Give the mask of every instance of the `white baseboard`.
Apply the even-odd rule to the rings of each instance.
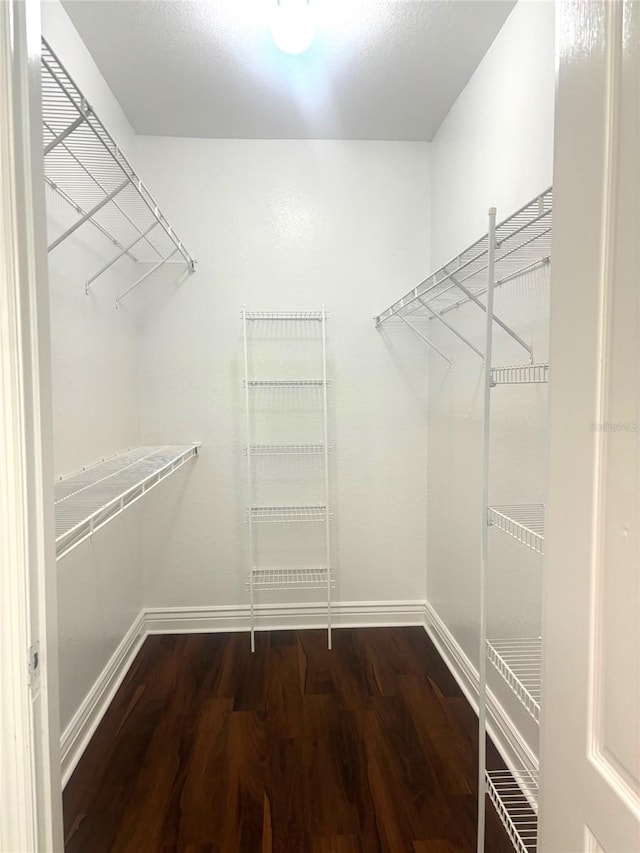
[[[147,608],[142,610],[122,640],[61,736],[62,781],[65,786],[124,678],[147,635],[167,633],[200,633],[248,631],[250,623],[250,611],[247,605],[235,606],[164,608]],[[424,626],[425,601],[413,601],[369,602],[339,602],[332,605],[332,623],[337,627]],[[267,630],[326,627],[326,605],[312,603],[261,605],[256,608],[256,628]]]
[[[432,606],[427,602],[425,606],[425,629],[467,699],[477,714],[479,694],[479,675],[477,670]],[[487,729],[494,744],[509,767],[538,770],[538,759],[521,735],[492,691],[487,690]]]
[[[237,631],[248,631],[250,624],[250,608],[246,605],[219,607],[149,608],[145,609],[145,629],[148,634],[169,633],[185,633]],[[332,605],[332,625],[337,628],[344,627],[412,626],[423,625],[425,601],[357,602],[337,602]],[[255,627],[264,630],[327,628],[327,604],[317,603],[303,604],[262,604],[255,607]]]
[[[146,636],[143,610],[138,615],[62,734],[60,743],[63,787],[65,786],[90,740],[98,726],[130,667]]]

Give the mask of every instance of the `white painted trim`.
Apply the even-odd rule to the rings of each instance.
[[[60,746],[61,752],[63,787],[67,783],[147,636],[151,634],[184,633],[248,632],[250,625],[250,605],[234,606],[163,608],[144,608],[138,615],[62,734]],[[423,626],[425,601],[419,600],[388,602],[346,602],[334,604],[335,627]],[[326,628],[326,603],[286,604],[262,605],[256,608],[256,626],[263,630],[274,630],[304,628]]]
[[[475,712],[478,713],[479,682],[478,671],[430,603],[426,601],[424,628]],[[514,768],[538,770],[538,760],[534,753],[522,737],[506,712],[491,690],[487,690],[487,729],[493,742],[508,766]]]
[[[250,605],[231,605],[213,607],[145,608],[145,627],[148,634],[237,631],[248,631],[250,626]],[[423,625],[425,601],[412,601],[370,602],[332,602],[333,627],[366,627]],[[256,628],[260,630],[326,628],[326,602],[304,604],[263,604],[255,607]]]
[[[0,669],[3,678],[0,699],[0,850],[49,853],[63,848],[61,787],[60,783],[55,566],[53,547],[53,463],[45,209],[42,146],[39,45],[40,41],[40,9],[38,0],[10,0],[0,3],[0,341],[0,602]],[[34,672],[28,673],[28,649],[39,644],[38,665]]]
[[[145,626],[145,613],[143,609],[138,615],[114,652],[101,673],[62,734],[60,744],[63,786],[65,786],[88,744],[131,666],[146,637]]]

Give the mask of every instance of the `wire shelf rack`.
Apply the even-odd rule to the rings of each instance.
[[[425,334],[413,325],[412,320],[422,317],[430,321],[434,319],[444,325],[480,357],[484,359],[484,353],[446,319],[446,314],[471,301],[486,312],[486,307],[481,298],[488,290],[490,236],[486,234],[471,246],[420,283],[374,318],[377,328],[396,317],[407,325],[432,349],[446,361],[451,362]],[[495,254],[493,270],[494,286],[500,286],[548,263],[551,257],[552,211],[553,191],[549,188],[495,227]],[[533,361],[532,348],[517,333],[492,312],[493,320],[524,349]]]
[[[487,652],[488,658],[535,721],[539,723],[540,713],[541,673],[541,638],[528,638],[526,639],[493,639],[487,641]]]
[[[148,492],[160,482],[198,454],[199,444],[190,445],[144,446],[120,454],[58,481],[54,487],[55,515],[56,557],[60,559]]]
[[[329,384],[328,381],[320,379],[305,379],[301,380],[247,380],[245,384],[249,387],[276,387],[285,388],[322,387]]]
[[[537,384],[548,383],[549,379],[549,363],[532,363],[534,364],[505,366],[495,367],[491,369],[491,383],[493,387],[500,384]]]
[[[47,42],[42,38],[41,66],[43,135],[46,184],[65,200],[77,218],[73,224],[53,240],[49,247],[51,252],[79,227],[89,223],[114,245],[114,256],[85,282],[85,291],[111,266],[123,257],[154,265],[117,299],[116,304],[160,266],[177,257],[193,272],[196,264],[158,207],[157,203]]]
[[[249,508],[249,512],[251,519],[254,523],[284,523],[325,521],[327,516],[327,508],[323,505],[312,505],[310,506],[254,506]]]
[[[494,526],[541,555],[543,554],[544,532],[544,504],[529,504],[527,505],[508,505],[492,506],[488,508],[488,524]]]
[[[244,450],[255,456],[273,456],[296,455],[322,455],[325,451],[325,445],[321,443],[314,444],[294,444],[272,445],[252,445]]]
[[[486,293],[487,285],[489,234],[485,235],[395,302],[375,318],[377,326],[399,314],[407,315],[428,305],[435,314],[444,314],[467,302],[472,298],[468,293],[460,292],[460,285],[476,297]],[[549,260],[551,255],[552,208],[553,192],[550,188],[496,226],[495,283],[502,284]]]
[[[257,568],[253,570],[253,583],[254,589],[269,590],[321,589],[326,589],[328,582],[335,588],[335,581],[332,575],[329,580],[328,567],[280,568]]]
[[[537,853],[537,826],[538,774],[532,771],[512,772],[508,770],[486,771],[487,792],[517,853]]]
[[[245,312],[244,315],[248,321],[258,321],[263,320],[272,321],[321,321],[323,318],[323,311],[311,311],[309,312]],[[328,312],[324,312],[324,319],[328,318]]]

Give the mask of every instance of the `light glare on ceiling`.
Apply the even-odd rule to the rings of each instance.
[[[295,55],[300,54],[307,50],[314,39],[316,28],[312,10],[310,8],[310,0],[277,0],[271,23],[271,31],[274,42],[284,52]]]

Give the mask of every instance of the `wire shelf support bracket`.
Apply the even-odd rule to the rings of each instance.
[[[179,239],[148,190],[44,37],[41,44],[42,106],[45,176],[46,184],[66,202],[79,218],[49,244],[48,251],[52,252],[83,225],[90,223],[118,249],[118,253],[85,281],[85,293],[89,293],[93,283],[125,255],[135,262],[152,264],[153,268],[138,279],[135,284],[118,297],[116,305],[153,272],[178,254],[190,273],[194,272],[196,262]]]

